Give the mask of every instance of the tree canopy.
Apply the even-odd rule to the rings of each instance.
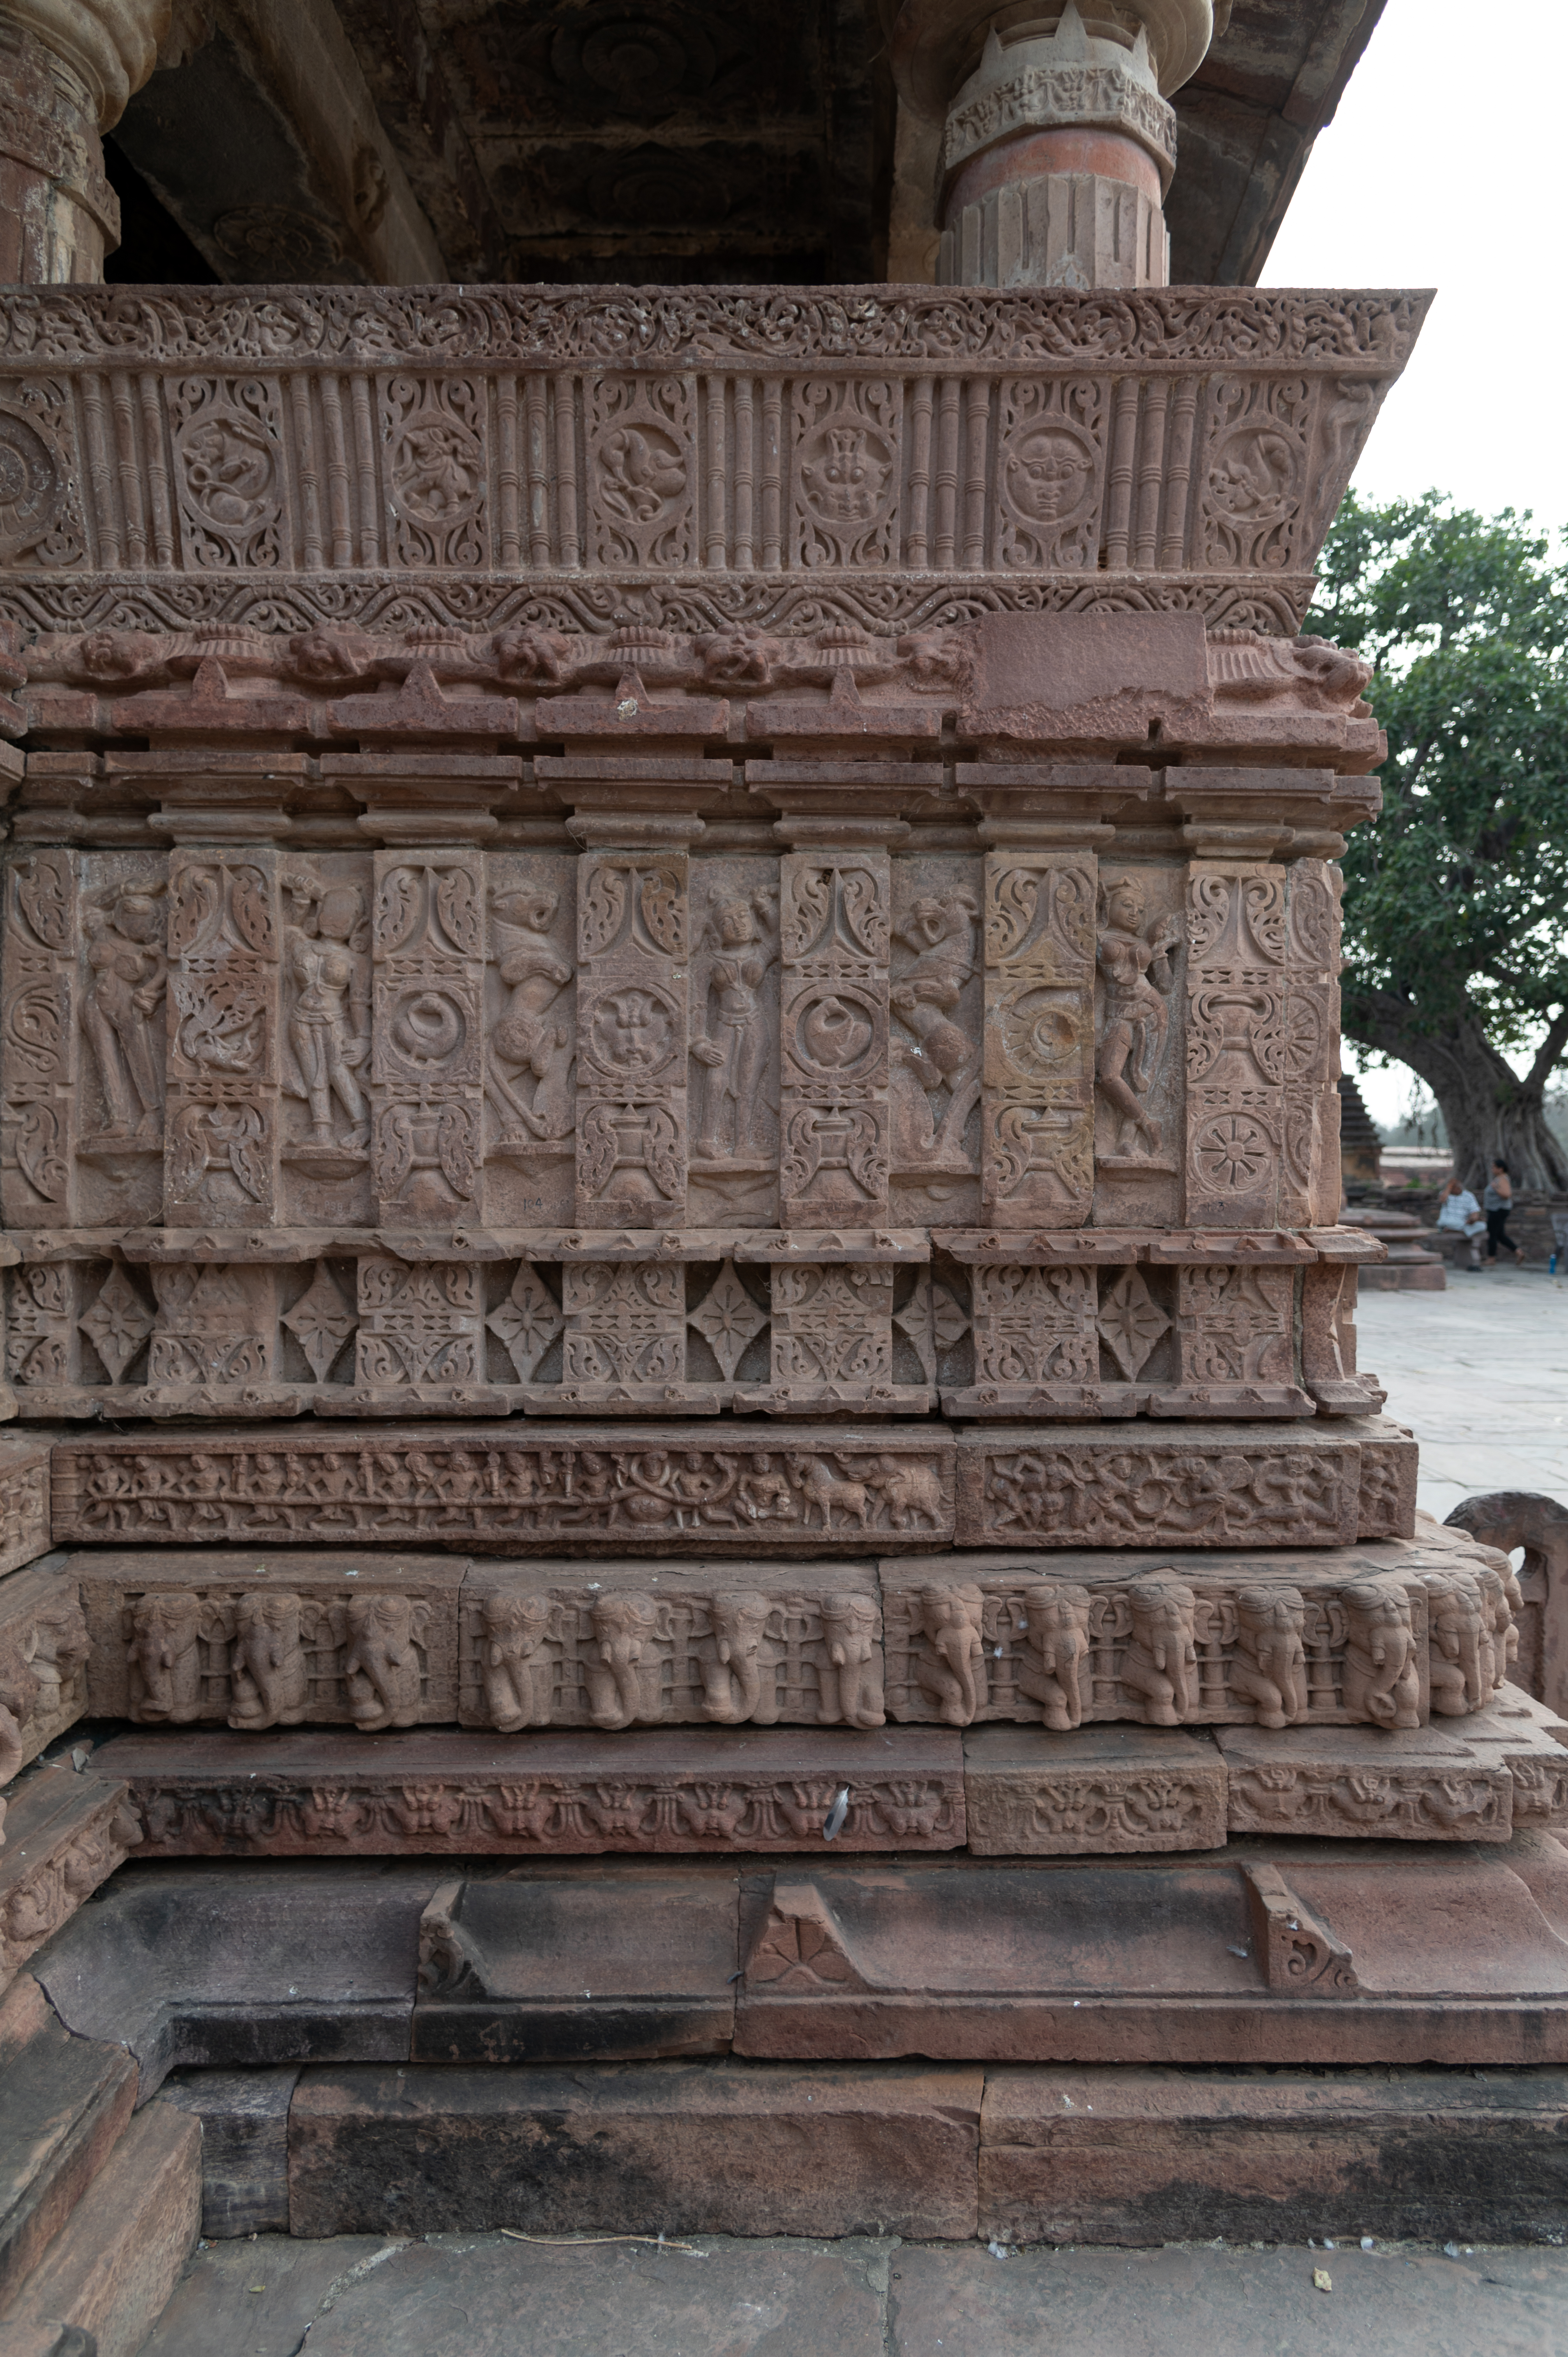
[[[1485,518],[1438,495],[1374,506],[1349,495],[1326,540],[1318,597],[1306,626],[1377,665],[1368,696],[1389,737],[1381,819],[1352,834],[1346,859],[1344,1030],[1353,1040],[1413,1066],[1439,1101],[1460,1174],[1475,1178],[1496,1154],[1523,1185],[1568,1190],[1568,1157],[1544,1122],[1544,1090],[1568,1043],[1568,565],[1526,513]],[[1505,1058],[1510,1049],[1531,1058],[1522,1080]]]

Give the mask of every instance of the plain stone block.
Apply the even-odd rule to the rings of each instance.
[[[290,2119],[290,2218],[295,2235],[385,2231],[410,2234],[507,2226],[532,2232],[961,2236],[973,2233],[982,2072],[915,2064],[869,2069],[655,2062],[555,2069],[307,2070],[302,2076]]]
[[[201,2132],[199,2121],[163,2104],[149,2105],[133,2123],[30,2278],[13,2313],[23,2321],[60,2318],[95,2335],[99,2357],[135,2357],[199,2237],[201,2204]]]
[[[165,2083],[159,2100],[199,2119],[202,2126],[202,2235],[209,2240],[287,2232],[287,2125],[289,2106],[298,2074],[297,2066],[252,2072],[199,2071],[179,2073]]]
[[[0,2313],[8,2310],[32,2270],[87,2190],[131,2118],[136,2086],[135,2065],[115,2047],[70,2035],[52,2011],[38,1982],[24,1974],[0,2001]]]

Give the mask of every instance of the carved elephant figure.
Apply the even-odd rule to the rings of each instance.
[[[1391,1727],[1412,1728],[1420,1725],[1420,1688],[1410,1604],[1402,1587],[1393,1581],[1370,1577],[1348,1583],[1342,1596],[1347,1616],[1347,1637],[1341,1691],[1342,1706],[1352,1720]]]
[[[943,1724],[970,1726],[989,1699],[983,1628],[983,1597],[977,1586],[941,1587],[934,1585],[920,1591],[919,1644],[912,1663],[916,1682],[937,1706]]]
[[[91,1649],[85,1620],[75,1595],[57,1598],[39,1609],[23,1642],[23,1654],[38,1684],[34,1714],[40,1721],[53,1720],[69,1707],[67,1689],[73,1686],[88,1660]]]
[[[22,1731],[23,1726],[36,1716],[39,1695],[39,1681],[26,1656],[24,1647],[9,1637],[0,1637],[0,1786],[9,1781],[22,1767],[27,1749]]]
[[[1178,1582],[1150,1578],[1133,1581],[1126,1591],[1133,1624],[1120,1671],[1121,1685],[1141,1704],[1141,1716],[1148,1724],[1171,1726],[1183,1723],[1194,1715],[1199,1701],[1195,1638],[1196,1600],[1190,1588]]]
[[[1237,1597],[1237,1651],[1231,1663],[1229,1681],[1231,1696],[1255,1706],[1258,1725],[1279,1730],[1306,1718],[1309,1703],[1304,1636],[1305,1608],[1302,1594],[1293,1587],[1253,1587],[1241,1590]]]
[[[607,1730],[619,1729],[636,1721],[656,1721],[660,1714],[660,1660],[650,1649],[658,1630],[659,1615],[657,1604],[645,1594],[618,1592],[597,1596],[591,1609],[593,1644],[583,1663],[593,1725]]]
[[[767,1642],[767,1623],[774,1606],[771,1598],[755,1592],[715,1595],[710,1607],[711,1637],[699,1651],[698,1663],[704,1688],[704,1716],[722,1724],[776,1724],[779,1714],[774,1674],[778,1652]]]
[[[1019,1692],[1041,1705],[1046,1725],[1058,1732],[1077,1728],[1082,1721],[1090,1649],[1090,1595],[1082,1587],[1065,1583],[1039,1583],[1026,1590],[1020,1631],[1026,1642],[1017,1650],[1015,1674]]]
[[[228,1722],[231,1727],[255,1732],[277,1725],[296,1725],[305,1717],[308,1695],[308,1670],[301,1633],[301,1599],[294,1593],[258,1591],[242,1596],[236,1609],[236,1632],[231,1653],[231,1700]]]
[[[353,1722],[366,1732],[391,1727],[410,1727],[417,1722],[422,1696],[423,1666],[416,1642],[416,1616],[423,1618],[413,1599],[406,1596],[366,1594],[354,1596],[342,1609],[346,1640],[342,1671]]]
[[[200,1625],[204,1608],[198,1597],[177,1591],[146,1594],[134,1606],[127,1656],[130,1671],[130,1716],[139,1722],[183,1724],[196,1719],[201,1713]]]
[[[843,1724],[867,1728],[884,1726],[886,1717],[880,1646],[877,1642],[877,1607],[870,1596],[849,1593],[823,1598],[821,1607],[825,1659],[819,1672],[819,1717],[824,1725]]]
[[[1492,1689],[1495,1693],[1513,1679],[1520,1651],[1520,1634],[1515,1613],[1515,1596],[1522,1605],[1517,1577],[1508,1558],[1487,1549],[1476,1574],[1487,1616],[1492,1652]]]
[[[552,1606],[549,1598],[499,1591],[485,1597],[482,1609],[481,1677],[490,1725],[508,1734],[526,1727],[549,1724],[551,1714],[551,1660],[540,1653],[550,1634]]]
[[[1421,1574],[1428,1596],[1431,1709],[1436,1714],[1461,1717],[1483,1707],[1491,1698],[1493,1688],[1493,1647],[1487,1604],[1478,1582],[1466,1570],[1455,1567]]]

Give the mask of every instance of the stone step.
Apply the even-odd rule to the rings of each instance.
[[[59,2017],[81,2036],[123,2039],[139,2065],[144,2100],[175,2067],[220,2071],[319,2062],[510,2064],[735,2054],[783,2061],[925,2056],[953,2061],[1210,2065],[1243,2060],[1277,2067],[1433,2063],[1480,2069],[1568,2060],[1568,1848],[1552,1835],[1520,1834],[1507,1846],[1242,1840],[1219,1854],[1034,1860],[925,1857],[563,1860],[462,1871],[371,1860],[138,1865],[63,1933],[37,1968]]]
[[[835,1851],[972,1849],[979,1855],[1053,1856],[1219,1848],[1235,1833],[1495,1844],[1517,1830],[1568,1827],[1568,1755],[1547,1709],[1508,1685],[1483,1712],[1405,1730],[1342,1727],[1183,1728],[1091,1725],[1058,1732],[1036,1724],[955,1728],[657,1727],[607,1734],[527,1730],[509,1737],[432,1728],[360,1736],[333,1730],[278,1729],[263,1736],[161,1729],[111,1738],[94,1757],[100,1773],[128,1785],[147,1857],[674,1854]]]
[[[136,2067],[116,2045],[70,2034],[34,1978],[25,1974],[14,1981],[0,2006],[0,2315],[9,2315],[25,2283],[105,2162],[132,2115],[136,2092]]]
[[[548,2069],[309,2070],[302,2074],[288,2119],[288,2197],[295,2234],[475,2233],[504,2226],[529,2234],[902,2235],[930,2239],[1142,2245],[1212,2237],[1285,2242],[1313,2236],[1555,2241],[1568,2180],[1561,2128],[1568,2075],[1544,2067],[1479,2077],[1422,2070],[1307,2073],[1059,2067],[961,2070],[924,2063],[766,2067],[729,2061]]]
[[[124,1785],[110,1772],[79,1772],[70,1766],[50,1762],[33,1767],[5,1795],[4,1846],[0,1847],[0,1987],[5,1984],[115,1869],[140,1842],[139,1817]]]
[[[163,2309],[199,2236],[201,2204],[201,2129],[196,2117],[156,2103],[134,2118],[29,2277],[11,2310],[14,2322],[36,2325],[58,2319],[92,2333],[100,2357],[134,2357]]]

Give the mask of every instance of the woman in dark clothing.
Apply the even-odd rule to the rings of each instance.
[[[1511,1208],[1511,1181],[1506,1163],[1495,1158],[1491,1165],[1490,1177],[1483,1196],[1483,1205],[1487,1224],[1487,1259],[1488,1265],[1496,1262],[1499,1246],[1512,1254],[1516,1265],[1523,1265],[1523,1254],[1507,1232],[1507,1222]]]

